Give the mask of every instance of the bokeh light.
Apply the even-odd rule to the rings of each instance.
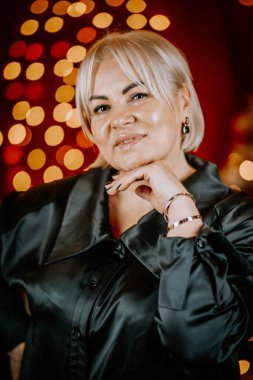
[[[77,128],[81,126],[80,118],[79,117],[78,111],[75,107],[75,109],[71,109],[66,115],[66,124],[71,128]]]
[[[60,122],[65,122],[66,120],[67,115],[70,110],[72,110],[72,108],[71,104],[63,102],[55,106],[55,107],[53,111],[53,117],[55,121]]]
[[[25,41],[21,40],[22,41],[17,41],[12,44],[9,49],[9,55],[14,58],[14,57],[16,58],[20,57],[24,54],[26,50],[26,46],[27,46]]]
[[[22,124],[15,124],[9,129],[8,134],[8,139],[10,143],[16,145],[21,143],[25,140],[27,132],[25,126]]]
[[[22,97],[24,93],[25,87],[23,83],[18,81],[10,83],[9,83],[6,88],[5,93],[6,98],[10,100],[16,100]]]
[[[13,108],[12,111],[13,118],[16,120],[24,120],[28,111],[30,108],[30,103],[26,101],[21,101],[17,103],[16,103]]]
[[[37,32],[39,26],[39,22],[37,20],[33,19],[28,19],[30,20],[26,20],[22,25],[20,29],[20,33],[26,36],[29,36]]]
[[[61,169],[57,166],[56,165],[52,165],[45,170],[43,174],[43,179],[45,183],[51,182],[55,180],[58,180],[63,178],[63,173]]]
[[[249,160],[245,160],[240,164],[239,168],[239,172],[242,178],[247,181],[252,181],[253,179],[253,162]]]
[[[99,13],[94,17],[92,21],[93,25],[100,29],[104,29],[110,26],[113,20],[113,19],[112,15],[106,12],[103,12]]]
[[[144,11],[147,5],[145,1],[141,0],[129,0],[126,5],[127,10],[133,13],[139,13]]]
[[[123,4],[125,0],[105,0],[105,1],[108,5],[113,7],[117,7]]]
[[[157,31],[162,31],[168,28],[170,24],[170,22],[168,18],[166,16],[162,15],[156,15],[152,17],[151,18],[149,21],[150,26]]]
[[[28,154],[27,161],[27,162],[29,166],[32,170],[36,170],[40,169],[45,165],[46,161],[46,156],[43,150],[39,148],[33,150]]]
[[[58,88],[56,92],[55,97],[56,101],[60,103],[61,102],[69,102],[73,100],[74,99],[75,91],[74,87],[70,85],[63,85],[59,87]]]
[[[69,149],[65,154],[63,160],[65,167],[70,170],[76,170],[80,168],[83,165],[84,161],[84,156],[81,150],[79,149]]]
[[[31,12],[35,14],[41,14],[45,12],[47,10],[49,3],[47,0],[35,0],[32,4],[30,8]]]
[[[44,48],[42,44],[40,43],[31,43],[26,49],[25,54],[25,58],[30,61],[33,61],[39,59],[42,55],[44,51]]]
[[[64,138],[64,131],[62,127],[58,125],[53,125],[46,130],[44,138],[47,145],[51,146],[55,146],[60,145]]]
[[[75,45],[70,48],[67,53],[67,58],[70,62],[77,63],[83,60],[86,54],[86,48],[82,46],[78,45]]]
[[[44,109],[40,106],[34,106],[29,109],[26,114],[26,121],[29,126],[36,126],[42,123],[45,117],[45,113]]]
[[[77,34],[77,40],[83,43],[89,43],[93,41],[96,37],[97,32],[95,31],[97,30],[92,27],[85,27],[81,29],[80,29]]]
[[[144,15],[140,14],[132,14],[127,18],[126,22],[129,27],[136,30],[144,28],[147,23],[147,19]]]
[[[70,2],[68,1],[57,1],[53,6],[52,11],[55,15],[60,16],[62,16],[66,14],[67,12],[68,6],[69,8]]]
[[[16,174],[15,175],[13,179],[13,186],[16,191],[27,191],[31,186],[31,178],[29,174],[25,171],[21,171]]]
[[[250,362],[246,360],[240,360],[239,363],[240,370],[240,374],[243,375],[248,372],[248,371],[250,367]]]
[[[83,2],[75,2],[71,4],[70,4],[67,10],[68,15],[72,17],[78,17],[82,16],[85,12],[87,7]]]
[[[11,62],[5,66],[3,73],[4,78],[8,80],[12,80],[17,78],[21,72],[21,66],[19,62]]]
[[[55,64],[54,68],[54,72],[56,76],[63,77],[69,75],[73,69],[73,63],[69,61],[66,59],[61,59]]]
[[[39,79],[44,75],[45,69],[44,64],[39,62],[36,62],[29,65],[26,70],[26,77],[28,80],[35,81]]]
[[[44,28],[47,32],[51,33],[55,33],[62,29],[64,22],[62,18],[55,16],[57,17],[52,17],[45,22]]]

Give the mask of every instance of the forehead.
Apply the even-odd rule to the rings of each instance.
[[[112,59],[105,59],[104,61],[97,65],[95,70],[94,70],[92,83],[91,88],[92,95],[97,92],[102,90],[103,91],[108,90],[119,87],[121,88],[133,81],[133,77],[131,80],[130,76],[125,73],[116,60]]]

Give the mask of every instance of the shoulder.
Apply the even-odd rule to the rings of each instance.
[[[12,192],[3,200],[0,206],[0,226],[1,230],[7,229],[18,222],[23,216],[37,211],[53,203],[57,204],[58,208],[64,209],[71,192],[76,183],[82,178],[86,177],[92,181],[92,178],[97,175],[98,169],[93,169],[91,171],[68,177],[48,183],[39,185],[25,192]]]

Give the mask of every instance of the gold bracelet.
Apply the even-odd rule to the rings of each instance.
[[[192,221],[196,219],[202,219],[200,214],[198,214],[196,215],[187,217],[183,219],[177,221],[172,224],[173,225],[168,226],[168,229],[169,231],[179,226],[184,223]]]
[[[168,210],[172,202],[176,199],[181,196],[187,196],[193,200],[195,202],[193,195],[187,192],[181,192],[183,193],[178,193],[171,197],[167,202],[164,208],[163,215],[164,218],[167,223],[169,222],[168,215],[167,216]]]

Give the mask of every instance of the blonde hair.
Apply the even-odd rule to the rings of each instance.
[[[95,73],[97,66],[105,59],[109,57],[115,59],[123,71],[134,83],[143,83],[153,96],[164,99],[168,104],[175,117],[177,116],[177,95],[183,91],[184,87],[188,88],[190,95],[189,117],[191,122],[190,129],[190,133],[184,137],[183,145],[183,149],[189,152],[197,149],[202,140],[204,132],[204,120],[199,100],[192,82],[192,78],[188,63],[182,52],[166,39],[157,33],[146,30],[137,30],[124,32],[111,32],[95,42],[80,65],[76,86],[76,103],[83,129],[86,135],[93,141],[93,137],[89,129],[90,117],[90,113],[88,105]]]

